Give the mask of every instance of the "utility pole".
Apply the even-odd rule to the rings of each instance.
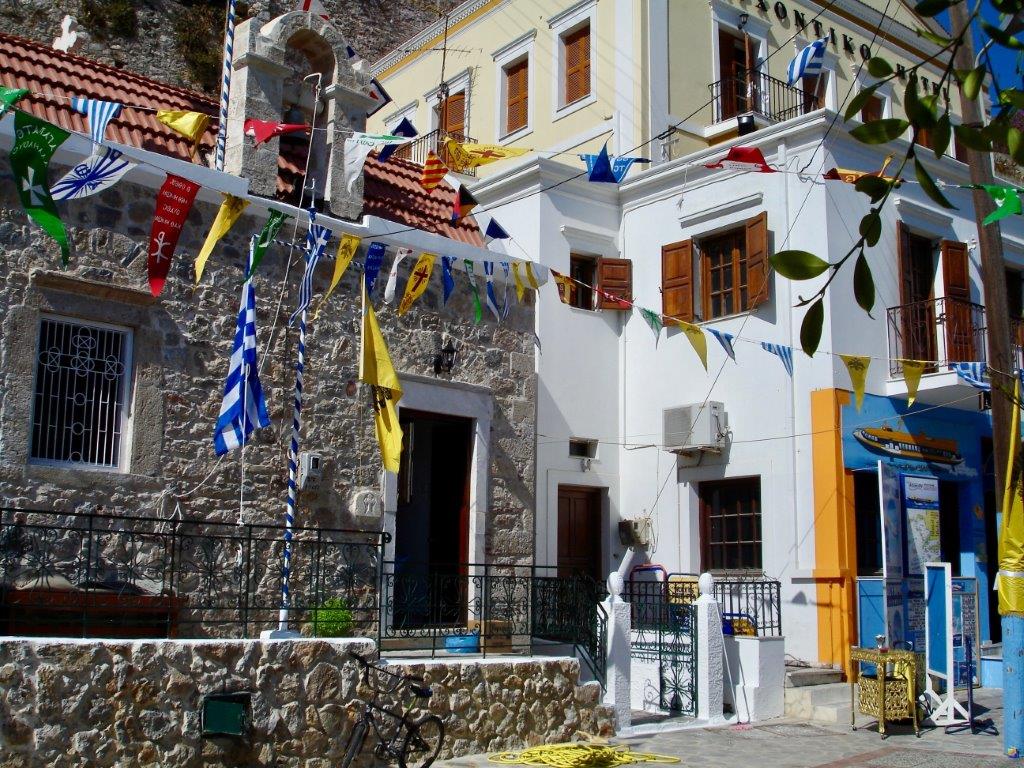
[[[1000,224],[983,225],[983,219],[995,209],[994,202],[984,190],[978,189],[972,191],[980,252],[983,290],[986,317],[988,362],[990,369],[994,464],[997,499],[1001,499],[1006,480],[1010,438],[1012,414],[1016,406],[1008,392],[1012,392],[1015,375],[1011,351],[1010,326]],[[1024,723],[1021,716],[1024,705],[1024,636],[1024,617],[1003,615],[1001,619],[1004,655],[1004,705],[1005,717],[1003,736],[1005,753],[1017,755],[1023,750]],[[966,2],[957,2],[949,8],[950,24],[954,34],[965,31],[963,44],[957,51],[954,61],[956,69],[969,70],[975,67],[972,32],[968,28],[969,14]],[[991,155],[968,148],[967,159],[972,185],[995,184]],[[965,125],[980,127],[984,124],[978,100],[965,98],[961,89],[961,114]],[[988,557],[997,557],[997,553],[988,553]]]

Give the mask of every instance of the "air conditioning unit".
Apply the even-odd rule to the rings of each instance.
[[[663,438],[662,443],[666,450],[679,453],[698,451],[720,451],[725,447],[728,430],[728,421],[723,402],[710,401],[705,404],[699,403],[664,409],[663,414]]]

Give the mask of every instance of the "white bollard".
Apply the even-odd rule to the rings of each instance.
[[[625,584],[622,577],[618,572],[611,572],[607,582],[609,597],[603,602],[608,618],[606,680],[604,703],[614,709],[616,721],[616,729],[620,731],[631,726],[631,704],[630,700],[631,670],[630,638],[631,634],[631,604],[620,599]]]
[[[720,607],[713,594],[714,578],[708,573],[703,573],[699,579],[700,595],[696,601],[697,611],[697,718],[710,723],[724,722],[724,640]]]

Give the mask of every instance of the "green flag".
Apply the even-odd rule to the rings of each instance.
[[[20,88],[11,88],[0,86],[0,117],[19,100],[30,93],[28,89]]]
[[[1013,187],[994,185],[980,185],[992,198],[997,205],[996,209],[983,220],[983,224],[987,225],[1013,214],[1021,215],[1022,211],[1022,204],[1017,190]]]
[[[47,179],[48,165],[56,149],[71,135],[54,125],[19,110],[15,115],[15,143],[10,153],[10,162],[21,201],[28,215],[60,245],[63,265],[67,266],[69,259],[69,245],[66,232],[50,193]]]
[[[289,218],[285,213],[271,209],[270,217],[264,226],[257,241],[253,254],[253,259],[250,271],[246,274],[245,279],[247,280],[254,274],[271,242],[275,239],[284,222]]]
[[[634,305],[639,311],[644,319],[655,334],[657,342],[662,326],[662,321],[660,315],[651,310],[635,305]]]
[[[479,324],[482,319],[482,308],[480,300],[479,293],[474,272],[474,262],[467,258],[464,262],[466,271],[469,279],[474,301],[474,323]]]

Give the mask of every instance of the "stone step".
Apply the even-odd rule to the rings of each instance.
[[[848,719],[850,703],[850,690],[848,684],[839,682],[820,685],[788,688],[784,689],[785,712],[786,716],[806,720],[815,720],[820,719],[826,722],[840,722],[836,718],[840,716],[832,712],[845,707]]]
[[[815,686],[837,683],[841,682],[842,671],[830,668],[800,667],[786,666],[785,688]]]

